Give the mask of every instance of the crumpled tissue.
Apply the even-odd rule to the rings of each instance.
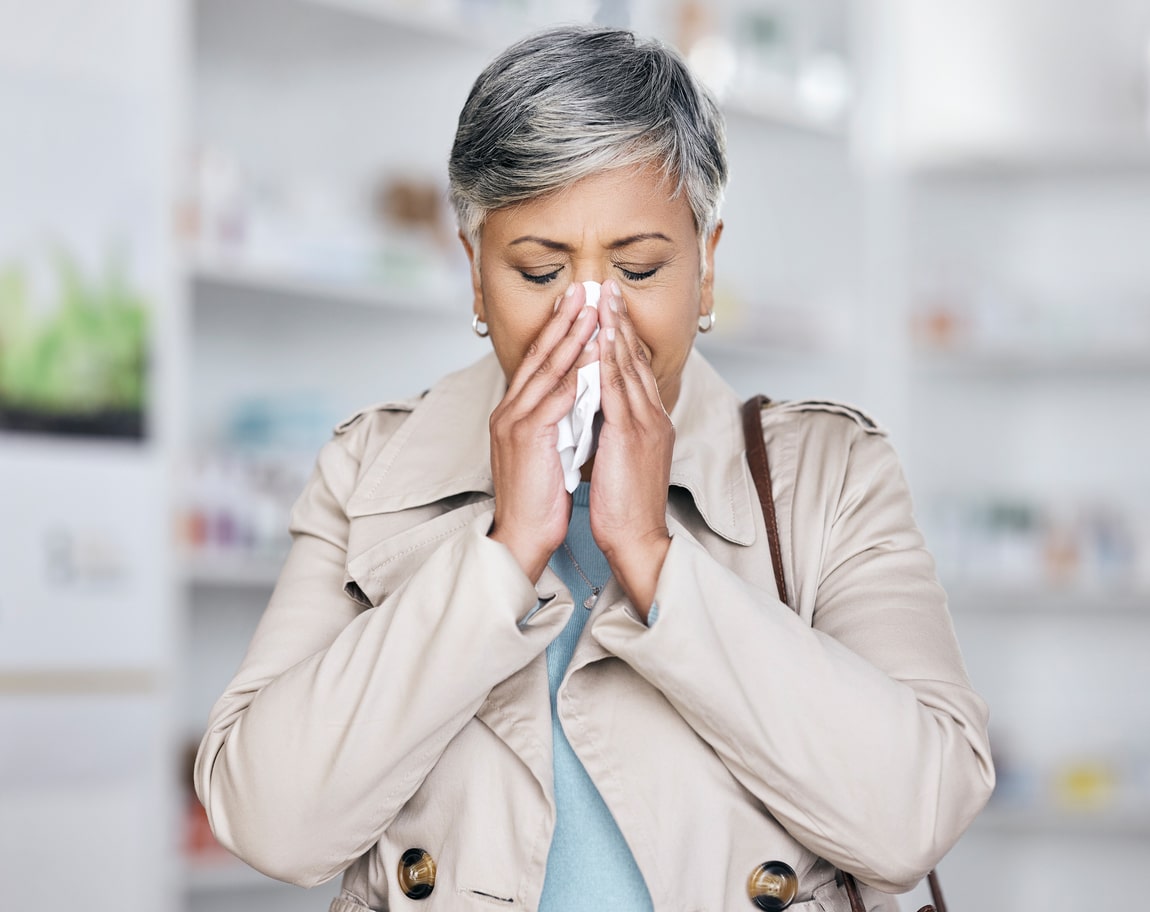
[[[558,449],[567,492],[573,492],[581,480],[581,468],[591,456],[594,445],[594,420],[601,407],[600,364],[597,360],[578,369],[576,397],[572,410],[558,422]],[[599,283],[587,280],[583,284],[586,291],[586,306],[598,308],[601,288]],[[596,338],[599,330],[597,326],[591,338]]]

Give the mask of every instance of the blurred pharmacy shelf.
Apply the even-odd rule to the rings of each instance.
[[[1150,231],[1146,194],[1150,189],[1150,157],[1113,148],[1087,155],[1050,149],[978,164],[951,159],[946,169],[915,168],[908,178],[908,287],[937,290],[928,300],[909,301],[912,342],[908,366],[913,487],[944,579],[972,681],[990,706],[992,743],[999,768],[999,791],[955,852],[955,863],[969,865],[971,879],[993,861],[996,896],[1020,892],[999,906],[986,902],[960,878],[948,891],[952,905],[1002,909],[1051,907],[1042,886],[1060,879],[1059,852],[1097,858],[1098,872],[1120,896],[1137,890],[1127,859],[1144,854],[1150,835],[1150,740],[1143,720],[1150,719],[1150,670],[1141,655],[1150,632],[1150,527],[1145,520],[1150,484],[1144,467],[1150,432],[1140,418],[1150,395],[1150,271],[1130,240]],[[1068,906],[1090,907],[1098,899],[1088,887],[1059,896]],[[937,348],[919,340],[925,327],[945,335]],[[1064,793],[1076,788],[1092,793],[1076,807]]]
[[[464,4],[458,4],[454,9],[445,3],[419,4],[389,0],[293,0],[295,2],[376,22],[385,28],[428,38],[440,43],[483,47],[496,51],[519,36],[522,23],[512,15],[506,15],[502,24],[499,16],[483,15],[493,10],[478,10],[469,18],[464,17]]]
[[[943,154],[924,154],[917,159],[913,172],[920,178],[941,178],[961,176],[974,176],[984,179],[1032,178],[1036,175],[1063,177],[1084,177],[1092,175],[1139,174],[1150,175],[1150,140],[1124,140],[1108,144],[1088,145],[1070,149],[1033,146],[1014,147],[998,145],[988,149],[963,152],[950,150]]]
[[[848,137],[848,125],[841,117],[821,118],[814,116],[793,98],[762,99],[746,96],[734,96],[724,100],[721,106],[724,114],[728,120],[744,121],[793,131],[834,142],[845,142]]]
[[[439,3],[423,4],[390,0],[237,0],[193,0],[202,23],[235,23],[241,33],[237,38],[237,46],[258,47],[259,36],[243,33],[251,27],[257,27],[269,17],[275,17],[300,44],[287,50],[301,50],[309,54],[318,49],[317,42],[306,40],[310,30],[314,37],[316,28],[328,31],[343,25],[362,30],[366,27],[406,40],[426,42],[445,50],[455,47],[495,52],[522,34],[524,30],[522,21],[513,14],[494,16],[490,10],[465,19],[462,4]]]
[[[491,56],[535,28],[572,20],[562,3],[509,3],[503,10],[498,3],[483,4],[455,3],[418,4],[393,0],[241,0],[196,0],[197,7],[210,12],[216,21],[247,22],[254,33],[262,17],[273,16],[278,20],[278,31],[293,36],[292,41],[301,43],[299,49],[311,53],[316,43],[307,40],[317,25],[322,29],[342,24],[373,27],[391,40],[396,38],[428,44],[437,51],[449,52],[452,47]],[[799,132],[836,141],[847,140],[848,122],[844,113],[815,114],[794,89],[755,94],[743,88],[723,98],[722,108],[729,117]],[[284,50],[282,35],[262,36],[256,34],[242,36],[245,26],[239,28],[240,35],[227,41],[275,42],[280,53]],[[664,31],[669,17],[654,17],[657,32]]]
[[[458,301],[439,292],[429,294],[416,289],[404,290],[382,282],[373,283],[338,280],[295,272],[285,268],[267,267],[236,262],[217,262],[201,259],[195,261],[189,271],[188,277],[195,291],[210,293],[219,291],[248,293],[265,298],[309,301],[318,306],[332,305],[430,313],[449,314],[458,309]]]
[[[805,335],[788,336],[785,332],[775,333],[768,338],[758,334],[737,330],[720,335],[717,331],[715,337],[699,337],[696,342],[696,348],[711,361],[722,363],[739,360],[755,360],[777,366],[798,363],[809,365],[813,362],[823,363],[848,353],[827,341]]]
[[[265,596],[269,595],[277,579],[285,556],[273,557],[266,555],[249,555],[241,552],[221,555],[193,554],[183,559],[182,576],[185,584],[203,589],[220,589],[225,588],[245,590],[252,590],[254,594]]]
[[[980,835],[1012,837],[1026,837],[1034,835],[1061,836],[1073,836],[1091,838],[1130,839],[1140,841],[1150,840],[1150,808],[1141,807],[1094,810],[1060,808],[1052,806],[1028,807],[1015,807],[993,803],[978,817],[973,830]]]
[[[1082,375],[1145,375],[1150,376],[1150,349],[1086,350],[1020,347],[1007,350],[918,350],[914,353],[912,367],[917,375],[927,375],[940,379],[964,379],[989,376],[1000,378]]]
[[[983,587],[958,584],[946,586],[951,610],[957,615],[995,615],[1003,617],[1025,617],[1036,621],[1045,616],[1072,616],[1095,617],[1127,616],[1150,620],[1150,590],[1100,587],[1069,587],[1061,588],[1042,585]]]

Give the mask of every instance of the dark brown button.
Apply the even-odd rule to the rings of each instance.
[[[433,892],[436,876],[436,863],[428,852],[419,848],[412,848],[405,851],[401,857],[398,869],[398,882],[401,890],[410,899],[419,900],[427,898]]]
[[[798,893],[798,880],[795,871],[786,863],[779,861],[769,861],[761,864],[752,871],[747,884],[748,896],[757,908],[771,912],[780,912],[790,906]]]

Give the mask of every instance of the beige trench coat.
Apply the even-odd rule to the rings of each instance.
[[[931,557],[923,547],[899,464],[883,433],[855,411],[827,403],[793,403],[763,411],[791,608],[777,599],[763,521],[745,459],[738,398],[699,355],[692,354],[672,418],[677,429],[667,514],[672,540],[657,586],[658,621],[647,629],[612,581],[592,610],[561,687],[557,708],[566,734],[621,828],[659,912],[754,912],[745,890],[749,874],[762,862],[781,859],[799,874],[798,912],[849,909],[833,868],[857,874],[870,909],[896,909],[887,893],[908,890],[945,854],[984,804],[994,785],[983,703],[970,687]],[[568,590],[549,569],[534,587],[505,548],[486,537],[493,513],[487,418],[506,388],[499,366],[491,355],[414,400],[366,409],[336,429],[292,515],[293,548],[241,668],[214,708],[196,765],[196,787],[219,841],[248,863],[275,878],[310,887],[344,873],[333,911],[535,909],[540,897],[554,819],[551,724],[545,650],[575,608]],[[428,898],[411,900],[397,888],[398,860],[411,847],[430,852],[439,870]]]

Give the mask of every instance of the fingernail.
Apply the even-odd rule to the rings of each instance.
[[[608,327],[605,329],[606,337],[609,342],[614,342],[616,333],[614,327]]]
[[[576,318],[576,322],[580,322],[586,318],[590,312],[588,308],[580,308],[580,311]]]
[[[569,298],[574,296],[576,289],[576,285],[572,282],[568,287],[565,292],[565,297]]]
[[[609,299],[609,307],[612,312],[617,313],[619,309],[618,299],[613,295]]]

